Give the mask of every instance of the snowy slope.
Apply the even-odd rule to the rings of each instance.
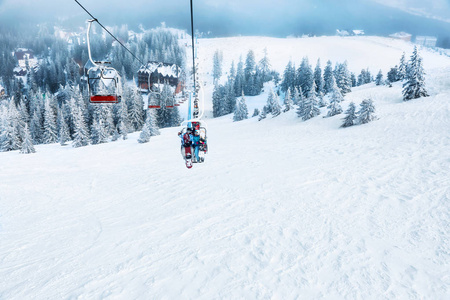
[[[331,61],[333,65],[347,61],[349,70],[358,76],[362,69],[368,69],[374,77],[381,69],[385,79],[388,70],[398,64],[404,51],[408,61],[415,44],[390,38],[371,36],[364,36],[346,37],[332,36],[297,38],[287,38],[257,37],[247,37],[198,39],[198,54],[201,79],[206,82],[205,93],[207,98],[211,98],[213,87],[212,80],[213,58],[215,50],[221,51],[223,58],[223,71],[222,82],[225,82],[233,60],[236,68],[241,56],[244,65],[248,50],[254,50],[256,62],[262,59],[266,48],[272,68],[282,75],[290,59],[298,69],[303,57],[307,57],[313,69],[320,58],[322,71],[327,61]],[[421,48],[420,51],[426,71],[431,74],[437,72],[441,72],[443,66],[448,66],[448,60],[426,48]],[[248,103],[252,108],[257,106],[261,107],[261,99],[257,98],[249,101],[257,101],[257,104]],[[212,111],[212,105],[207,103],[206,108]]]
[[[431,97],[402,103],[400,84],[392,88],[369,85],[357,88],[345,98],[344,109],[352,99],[357,104],[370,95],[376,104],[379,120],[365,125],[340,129],[342,115],[331,118],[318,117],[302,123],[293,112],[258,122],[255,118],[236,123],[231,122],[231,116],[208,120],[210,152],[205,163],[186,170],[180,155],[176,128],[165,129],[147,144],[137,144],[137,134],[130,135],[128,140],[76,149],[57,145],[38,145],[36,154],[0,153],[0,299],[446,299],[450,297],[449,278],[450,122],[450,58],[424,53],[437,66],[428,67],[427,81]],[[400,57],[402,50],[381,45],[385,56]],[[247,51],[236,46],[231,57]],[[213,53],[216,47],[212,45],[201,49]],[[284,57],[288,60],[288,52],[277,52]],[[367,53],[374,43],[367,41]],[[236,38],[233,43],[239,45],[241,38]],[[262,37],[260,49],[266,45]]]

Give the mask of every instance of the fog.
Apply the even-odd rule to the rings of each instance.
[[[275,0],[194,0],[195,27],[202,32],[211,32],[211,36],[250,35],[286,36],[308,34],[318,35],[335,34],[336,29],[363,29],[368,34],[387,34],[399,31],[404,31],[414,34],[444,37],[450,33],[450,23],[442,21],[446,13],[450,11],[450,3],[446,0],[421,1],[417,0]],[[94,1],[80,0],[78,1],[106,26],[126,24],[133,29],[141,25],[147,28],[156,27],[163,21],[169,26],[185,29],[189,29],[190,19],[189,0],[171,0],[167,1],[143,0],[126,1],[112,0],[98,0]],[[83,26],[89,17],[74,0],[0,0],[0,24],[5,28],[25,24],[33,24],[56,21],[64,27]]]

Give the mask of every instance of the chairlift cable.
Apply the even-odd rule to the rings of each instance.
[[[194,32],[193,13],[193,0],[190,0],[191,21],[191,31],[192,47],[192,51],[193,69],[193,76],[194,86],[194,90],[195,92],[196,82],[196,77],[195,72],[196,74],[195,63],[195,52],[194,47],[195,49],[194,38]]]
[[[75,0],[74,0],[92,19],[96,22],[112,37],[124,48],[137,60],[143,65],[146,64],[141,60],[133,53],[119,40],[105,27],[98,21],[98,19],[93,16],[79,1]],[[192,0],[191,0],[191,4],[192,2]]]

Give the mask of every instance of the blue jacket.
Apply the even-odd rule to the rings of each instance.
[[[194,146],[198,146],[200,141],[200,137],[199,135],[195,136],[197,135],[193,135],[191,140]]]

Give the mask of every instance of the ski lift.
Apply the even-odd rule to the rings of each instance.
[[[148,108],[153,109],[160,109],[161,107],[161,94],[158,92],[154,91],[150,91],[148,98],[149,99]]]
[[[178,107],[182,104],[180,103],[183,103],[183,95],[178,95],[180,96],[175,95],[177,96],[173,96],[175,97],[175,101],[174,106]]]
[[[181,148],[181,153],[186,164],[186,168],[191,168],[193,163],[202,163],[205,161],[205,157],[208,151],[207,138],[207,126],[205,121],[198,119],[190,119],[192,120],[183,121],[181,125],[182,127],[179,132],[179,134],[182,138],[186,132],[190,132],[198,130],[200,138],[200,142],[198,154],[199,158],[198,160],[193,160],[194,151],[194,147],[190,146],[186,147],[182,145]]]
[[[204,112],[204,92],[201,83],[197,84],[196,77],[196,66],[195,61],[196,55],[195,55],[193,23],[193,3],[191,0],[190,4],[191,12],[192,50],[193,68],[193,89],[190,93],[188,109],[188,116],[187,120],[181,123],[182,128],[179,132],[179,135],[182,139],[181,153],[185,162],[187,168],[192,168],[192,163],[203,163],[205,159],[205,155],[208,151],[207,142],[207,129],[206,122],[202,120]],[[193,148],[189,144],[189,138],[187,134],[193,131],[192,130],[198,131],[200,136],[199,154],[197,160],[193,160],[192,153]],[[192,112],[191,99],[193,98],[193,110]],[[185,98],[186,94],[181,97]]]
[[[101,103],[118,103],[121,99],[122,92],[119,72],[110,66],[111,62],[101,61],[93,62],[91,55],[90,42],[89,38],[91,25],[96,19],[88,21],[87,39],[89,59],[93,66],[87,71],[88,85],[88,90],[90,99],[90,103],[98,104]]]
[[[174,108],[175,102],[174,96],[172,96],[167,99],[166,100],[165,107],[168,108]]]

